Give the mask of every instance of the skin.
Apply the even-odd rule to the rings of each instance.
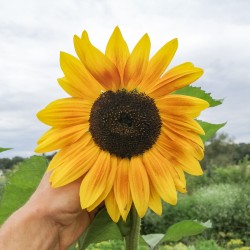
[[[49,173],[46,173],[38,187],[27,203],[13,214],[10,217],[3,225],[0,230],[0,249],[11,250],[25,250],[29,249],[38,250],[64,250],[74,243],[77,239],[85,230],[91,222],[94,216],[95,211],[90,213],[81,209],[79,197],[79,191],[81,179],[62,187],[54,189],[49,185]]]

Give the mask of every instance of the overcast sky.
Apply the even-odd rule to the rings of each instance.
[[[236,142],[250,142],[250,135],[249,131],[250,117],[249,113],[250,101],[250,0],[244,0],[121,0],[42,0],[0,0],[0,136],[0,147],[12,147],[12,151],[2,153],[0,157],[5,157],[18,155],[25,156],[32,155],[38,138],[49,128],[37,120],[36,113],[51,101],[67,96],[60,88],[56,79],[62,76],[59,64],[59,51],[65,51],[74,54],[73,43],[73,34],[80,34],[85,28],[89,33],[91,41],[103,51],[115,25],[119,26],[131,50],[144,33],[148,33],[151,39],[153,53],[169,40],[178,37],[180,46],[170,67],[186,61],[192,62],[205,70],[204,76],[195,84],[201,86],[216,98],[225,98],[223,105],[213,108],[203,113],[202,119],[215,123],[228,122],[222,131],[235,138]]]

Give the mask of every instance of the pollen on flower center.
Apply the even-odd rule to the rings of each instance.
[[[132,91],[120,90],[116,92],[110,91],[102,93],[92,106],[90,117],[90,132],[95,143],[103,150],[110,152],[110,153],[122,158],[130,158],[134,156],[142,154],[154,145],[160,133],[161,125],[162,125],[158,110],[153,99],[142,93],[138,93],[136,90]]]

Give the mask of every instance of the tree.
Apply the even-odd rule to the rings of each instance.
[[[226,166],[235,164],[241,159],[237,150],[236,151],[237,146],[238,145],[234,143],[233,139],[229,137],[227,133],[220,133],[222,134],[217,134],[212,138],[209,140],[205,146],[205,156],[201,163],[203,169],[208,169],[215,166],[216,167],[224,167]]]

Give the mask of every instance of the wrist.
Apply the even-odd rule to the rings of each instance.
[[[53,222],[42,207],[34,206],[28,203],[15,212],[6,222],[3,226],[0,231],[0,249],[13,250],[17,249],[20,250],[32,249],[36,250],[50,249],[54,249],[56,244],[55,240],[57,237],[58,232],[56,224]]]

